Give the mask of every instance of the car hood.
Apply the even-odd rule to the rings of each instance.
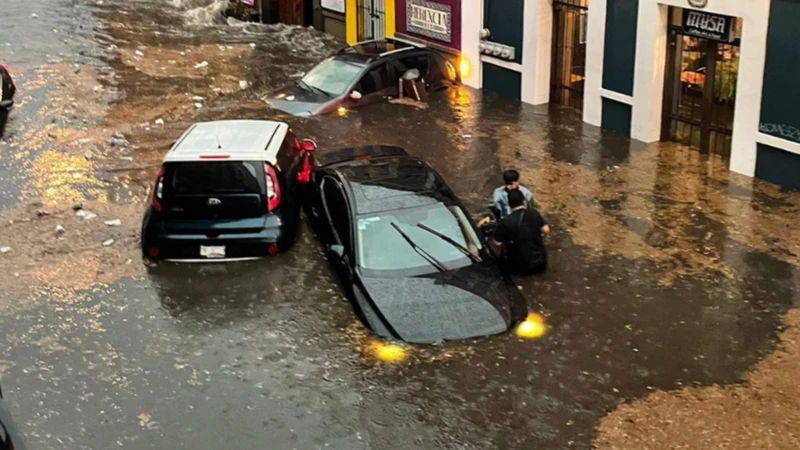
[[[414,343],[432,343],[447,340],[458,340],[497,334],[507,331],[515,322],[525,317],[527,310],[524,300],[518,292],[510,290],[499,271],[470,267],[464,269],[414,278],[365,278],[361,280],[365,289],[376,309],[375,318],[380,317],[387,327],[372,327],[377,330],[384,329],[404,341]]]
[[[269,94],[266,99],[267,104],[275,109],[294,115],[304,116],[318,114],[326,110],[325,106],[335,100],[334,98],[321,93],[305,89],[300,86],[295,84],[284,87]]]

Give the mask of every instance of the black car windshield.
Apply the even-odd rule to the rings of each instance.
[[[474,255],[478,257],[482,244],[462,209],[456,205],[448,206],[442,203],[427,206],[398,210],[382,213],[359,216],[357,222],[357,236],[358,264],[364,276],[417,276],[439,271],[431,262],[417,252],[392,224],[394,224],[420,248],[450,271],[473,264],[473,260],[452,243],[424,229],[426,227],[450,238]]]
[[[331,57],[323,61],[308,72],[302,79],[305,84],[331,95],[336,96],[343,94],[354,81],[364,67],[362,66]]]

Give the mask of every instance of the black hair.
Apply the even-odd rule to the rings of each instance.
[[[520,175],[518,171],[516,170],[511,169],[504,172],[503,175],[504,184],[507,185],[519,181]]]
[[[508,192],[508,199],[509,207],[512,209],[525,205],[525,197],[523,193],[518,189],[516,189]]]

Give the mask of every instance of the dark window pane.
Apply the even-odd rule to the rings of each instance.
[[[218,162],[187,162],[171,164],[172,170],[171,192],[178,195],[196,195],[234,193],[261,193],[263,170],[260,166],[261,163],[254,161],[249,162],[233,161],[220,161]]]
[[[380,91],[387,88],[389,86],[388,65],[383,64],[371,70],[359,81],[357,89],[362,95],[366,95]]]

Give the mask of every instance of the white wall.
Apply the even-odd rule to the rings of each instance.
[[[484,7],[483,0],[461,0],[461,54],[471,65],[470,75],[462,80],[465,85],[478,89],[482,88],[482,74],[479,49],[479,33],[483,26],[483,15]]]
[[[550,87],[552,42],[553,24],[553,8],[550,0],[525,0],[523,26],[522,85],[521,93],[522,101],[536,105],[549,103]]]
[[[602,116],[602,77],[604,60],[605,28],[607,9],[607,0],[591,0],[589,9],[586,64],[586,77],[584,85],[584,99],[583,120],[592,125],[601,126]]]

